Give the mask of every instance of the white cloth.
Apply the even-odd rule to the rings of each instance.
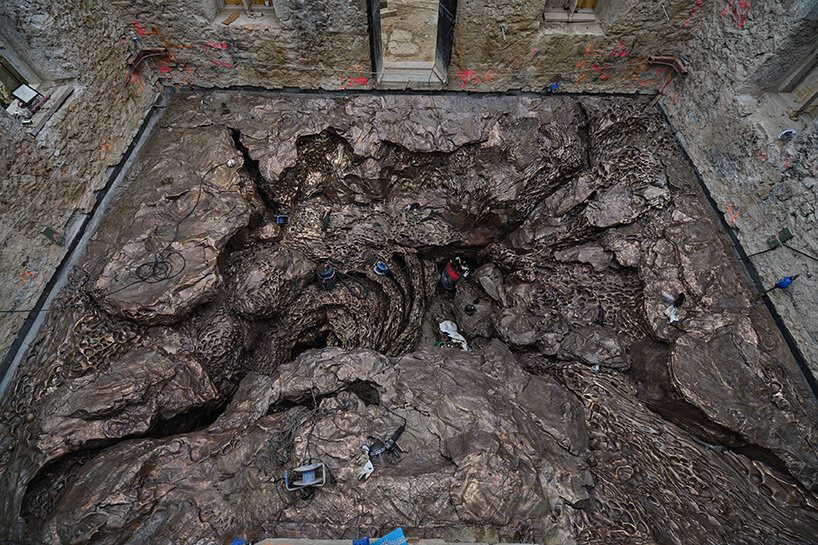
[[[467,341],[462,335],[458,333],[457,326],[454,322],[450,321],[444,321],[439,324],[440,331],[446,333],[454,343],[458,343],[464,351],[468,351]]]
[[[664,313],[669,319],[669,322],[672,323],[679,321],[678,312],[678,308],[672,305],[667,307]]]

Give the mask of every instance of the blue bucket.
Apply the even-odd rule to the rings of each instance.
[[[373,271],[377,274],[381,276],[385,276],[389,273],[389,269],[386,263],[381,260],[375,262],[373,267]]]
[[[325,266],[320,267],[316,270],[317,280],[321,288],[328,290],[334,288],[337,282],[337,278],[335,268],[328,264],[323,265]]]

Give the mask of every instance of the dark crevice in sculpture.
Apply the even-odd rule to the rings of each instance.
[[[309,329],[309,330],[302,332],[292,349],[290,359],[294,359],[299,355],[308,350],[325,348],[329,345],[327,342],[331,332],[329,329]]]
[[[104,450],[117,444],[126,439],[143,439],[147,438],[160,439],[203,430],[210,426],[222,414],[229,403],[231,397],[224,397],[218,405],[199,407],[166,419],[160,419],[142,435],[132,435],[119,439],[91,441],[81,450],[75,451],[51,461],[45,465],[29,483],[24,496],[21,512],[24,521],[28,524],[40,522],[46,518],[58,500],[63,489],[74,480],[81,467],[89,462]]]
[[[228,128],[232,139],[236,148],[242,155],[244,160],[243,171],[253,182],[258,190],[257,192],[267,208],[274,210],[278,208],[277,204],[270,201],[269,197],[265,192],[260,190],[264,182],[264,178],[259,167],[259,161],[255,160],[250,157],[249,150],[241,141],[241,130],[234,128]]]
[[[718,450],[730,450],[767,465],[787,476],[794,483],[798,482],[791,474],[783,460],[769,449],[745,441],[740,435],[713,421],[699,408],[684,400],[675,390],[671,382],[671,371],[669,367],[670,346],[650,339],[645,339],[629,347],[633,363],[631,371],[637,381],[638,397],[652,410],[665,419],[683,428],[711,448]]]
[[[348,392],[352,393],[356,396],[366,405],[380,405],[379,385],[373,381],[358,379],[330,392],[319,394],[313,390],[309,390],[297,396],[284,399],[277,402],[270,406],[267,411],[267,415],[285,412],[290,409],[300,406],[310,410],[316,410],[320,405],[322,400],[336,397],[340,392]]]
[[[145,432],[144,437],[158,439],[170,437],[183,434],[192,433],[206,429],[215,422],[224,411],[231,400],[231,396],[222,396],[218,404],[195,408],[179,414],[167,419],[161,419],[154,423],[149,430]]]
[[[432,261],[439,261],[457,255],[465,259],[469,264],[470,268],[475,269],[485,261],[480,257],[486,245],[472,246],[467,246],[457,243],[453,244],[438,246],[426,246],[417,248],[418,256],[422,259]]]
[[[589,116],[580,100],[576,103],[582,119],[582,123],[578,127],[578,135],[583,144],[585,163],[584,168],[589,170],[592,166],[591,145],[589,129]]]
[[[87,463],[95,457],[106,447],[116,442],[107,440],[104,445],[100,445],[73,452],[54,460],[47,464],[30,480],[25,492],[20,514],[27,525],[37,524],[45,520],[58,500],[63,489],[76,479],[79,468]]]
[[[370,381],[362,380],[357,380],[346,387],[346,391],[353,393],[367,405],[380,405],[380,395],[377,389],[376,384]]]

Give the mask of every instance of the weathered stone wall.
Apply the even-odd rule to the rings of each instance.
[[[67,78],[77,87],[74,95],[35,140],[17,135],[6,121],[1,125],[0,162],[2,169],[0,236],[20,217],[0,247],[5,281],[0,286],[0,303],[4,309],[23,310],[32,306],[68,247],[58,247],[40,234],[45,225],[63,233],[72,216],[89,211],[106,180],[105,169],[119,161],[162,85],[212,87],[246,86],[357,91],[374,88],[371,72],[366,0],[275,0],[273,13],[253,22],[241,19],[227,27],[216,0],[186,0],[169,4],[157,1],[100,3],[71,1],[56,5],[39,0],[13,0],[0,4],[0,37],[45,78]],[[766,236],[788,225],[797,236],[792,245],[816,255],[813,176],[815,155],[814,129],[790,121],[778,103],[767,95],[814,41],[817,5],[811,0],[784,1],[751,7],[740,29],[725,9],[731,1],[669,0],[660,4],[643,0],[599,0],[598,26],[543,22],[541,2],[462,0],[458,3],[448,89],[468,91],[544,90],[557,81],[561,92],[664,92],[661,102],[716,200],[731,220],[748,252],[764,248]],[[818,341],[808,333],[818,330],[809,310],[815,307],[815,263],[784,248],[753,259],[768,285],[785,274],[804,273],[788,291],[771,295],[809,360],[818,363]],[[146,47],[168,47],[171,59],[151,58],[143,62],[129,80],[125,57],[135,37]],[[683,85],[668,67],[647,66],[646,57],[658,54],[685,55],[690,72]],[[0,352],[5,352],[26,313],[2,317]],[[800,136],[787,146],[775,140],[779,130],[793,126]],[[369,77],[366,85],[348,78],[352,74]],[[22,271],[35,275],[15,281]]]
[[[125,86],[124,47],[118,40],[120,29],[110,5],[85,2],[68,2],[59,4],[36,2],[5,2],[0,5],[0,39],[45,80],[63,80],[75,86],[73,95],[51,119],[35,139],[4,113],[0,133],[0,199],[3,212],[0,216],[0,254],[3,281],[0,285],[0,309],[18,311],[2,314],[0,332],[0,353],[5,353],[27,315],[24,311],[32,308],[68,249],[70,240],[60,247],[41,233],[47,226],[62,234],[69,224],[78,227],[81,214],[89,213],[96,199],[94,193],[106,185],[106,167],[116,164],[133,139],[147,109],[155,98],[155,91],[136,92],[135,84]]]
[[[666,20],[660,6],[655,3],[636,0],[601,0],[597,13],[598,25],[546,22],[542,20],[542,2],[530,2],[465,0],[458,3],[452,62],[449,72],[450,86],[459,69],[473,70],[482,77],[490,70],[496,73],[488,82],[483,77],[475,87],[478,91],[520,89],[534,91],[547,90],[552,82],[559,81],[560,92],[652,92],[663,85],[669,71],[668,67],[649,67],[644,59],[653,54],[684,54],[691,31],[681,27],[690,5],[695,5],[695,0],[672,0],[663,3],[673,23]]]
[[[678,132],[688,153],[700,172],[716,203],[748,254],[768,249],[766,239],[786,226],[796,236],[787,244],[818,258],[818,219],[815,183],[818,176],[818,124],[805,118],[795,121],[788,117],[785,104],[778,97],[777,89],[782,80],[799,65],[816,44],[818,28],[818,4],[811,0],[800,0],[773,4],[752,4],[740,29],[730,13],[703,13],[695,22],[695,35],[688,50],[691,72],[682,86],[671,85],[660,102]],[[814,374],[818,376],[818,295],[818,263],[787,248],[778,249],[750,258],[767,288],[786,275],[801,274],[787,291],[777,290],[770,293],[770,298],[801,349]],[[779,132],[790,128],[799,132],[790,143],[778,140]]]

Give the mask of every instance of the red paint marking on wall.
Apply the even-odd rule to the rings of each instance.
[[[611,63],[602,63],[601,66],[594,63],[583,60],[577,62],[576,68],[580,70],[588,72],[597,72],[598,74],[596,79],[605,80],[609,79],[611,75],[608,71],[611,67]],[[587,75],[580,73],[577,78],[577,83],[585,80]]]
[[[359,75],[363,73],[363,66],[355,64],[352,68],[346,68],[354,74],[350,76],[341,76],[342,83],[341,81],[342,88],[350,88],[357,84],[360,85],[365,86],[368,84],[368,80],[365,76]]]
[[[674,71],[667,71],[665,78],[666,82],[659,93],[663,95],[663,103],[668,110],[672,109],[674,104],[676,104],[680,95],[683,95],[683,89],[679,84]]]
[[[694,13],[700,11],[699,5],[700,5],[702,0],[696,0],[696,4],[693,8],[690,14],[687,19],[683,25],[683,28],[687,26],[690,20]]]
[[[470,92],[475,92],[478,90],[476,85],[482,81],[487,82],[497,74],[493,70],[489,70],[484,74],[477,74],[471,70],[459,70],[456,77],[461,81],[460,89],[466,89]]]
[[[519,59],[515,57],[509,65],[509,66],[513,72],[520,68],[523,64]],[[532,59],[538,56],[538,49],[532,49],[528,55],[528,59]]]
[[[604,49],[598,47],[592,44],[588,44],[588,45],[584,54],[586,56],[604,56]]]
[[[111,144],[106,142],[108,141],[104,139],[100,147],[102,150],[102,154],[101,158],[103,159],[107,159],[109,158],[107,154],[110,150],[111,148]]]
[[[732,219],[734,222],[734,224],[736,220],[734,219],[736,218],[740,215],[738,214],[740,213],[736,212],[732,216],[727,219]],[[732,207],[733,206],[731,206],[727,208],[727,212],[733,212]]]
[[[141,92],[147,88],[144,84],[144,80],[140,76],[136,74],[126,73],[126,81],[140,84],[137,91]]]
[[[30,280],[34,275],[35,274],[26,270],[18,275],[18,277],[20,281],[17,286],[19,290],[22,287],[23,283],[26,283],[30,281]],[[39,281],[37,281],[36,284],[39,284]]]
[[[632,81],[631,85],[633,86],[637,85],[649,87],[657,83],[660,80],[658,79],[662,74],[662,68],[658,66],[649,79],[642,79],[643,73],[646,70],[642,66],[647,64],[647,59],[643,59],[639,64],[640,68],[639,71],[624,79],[631,79]],[[638,62],[635,58],[631,63]]]
[[[630,52],[625,45],[625,44],[620,42],[620,43],[614,46],[610,54],[611,57],[625,57],[629,56]]]
[[[766,150],[760,150],[758,154],[758,158],[763,162],[766,162],[768,159],[768,154]]]
[[[795,160],[795,156],[790,155],[785,158],[784,162],[784,166],[787,168],[791,168],[793,165],[793,160]]]
[[[736,24],[737,28],[741,28],[745,21],[746,14],[749,13],[751,6],[751,2],[746,0],[741,0],[738,2],[735,0],[730,0],[730,4],[723,9],[722,17],[725,17],[729,12],[733,20]]]
[[[196,46],[181,44],[168,44],[158,30],[148,30],[147,26],[143,27],[136,19],[133,24],[134,30],[139,34],[143,36],[146,41],[150,41],[150,35],[153,35],[167,50],[167,54],[163,57],[152,60],[147,64],[162,74],[168,73],[172,71],[172,67],[167,64],[177,58],[171,48],[189,49],[210,51],[211,50],[219,50],[227,52],[227,44],[223,42],[216,42],[210,41],[197,47]],[[126,74],[126,79],[130,82],[138,83],[140,92],[147,89],[144,79],[135,74]],[[211,65],[215,65],[232,68],[230,60],[208,59]],[[196,75],[191,67],[178,67],[180,71],[184,71],[191,75]],[[192,85],[190,78],[185,75],[185,81],[190,85]],[[120,96],[121,101],[126,99],[122,96]]]
[[[577,74],[575,84],[578,84],[586,80],[588,74],[582,72],[597,72],[598,74],[595,79],[606,80],[612,77],[615,72],[614,64],[616,60],[630,55],[630,52],[625,44],[621,43],[602,47],[592,44],[588,44],[582,57],[597,57],[600,59],[580,59],[577,63],[576,68],[581,72]]]

